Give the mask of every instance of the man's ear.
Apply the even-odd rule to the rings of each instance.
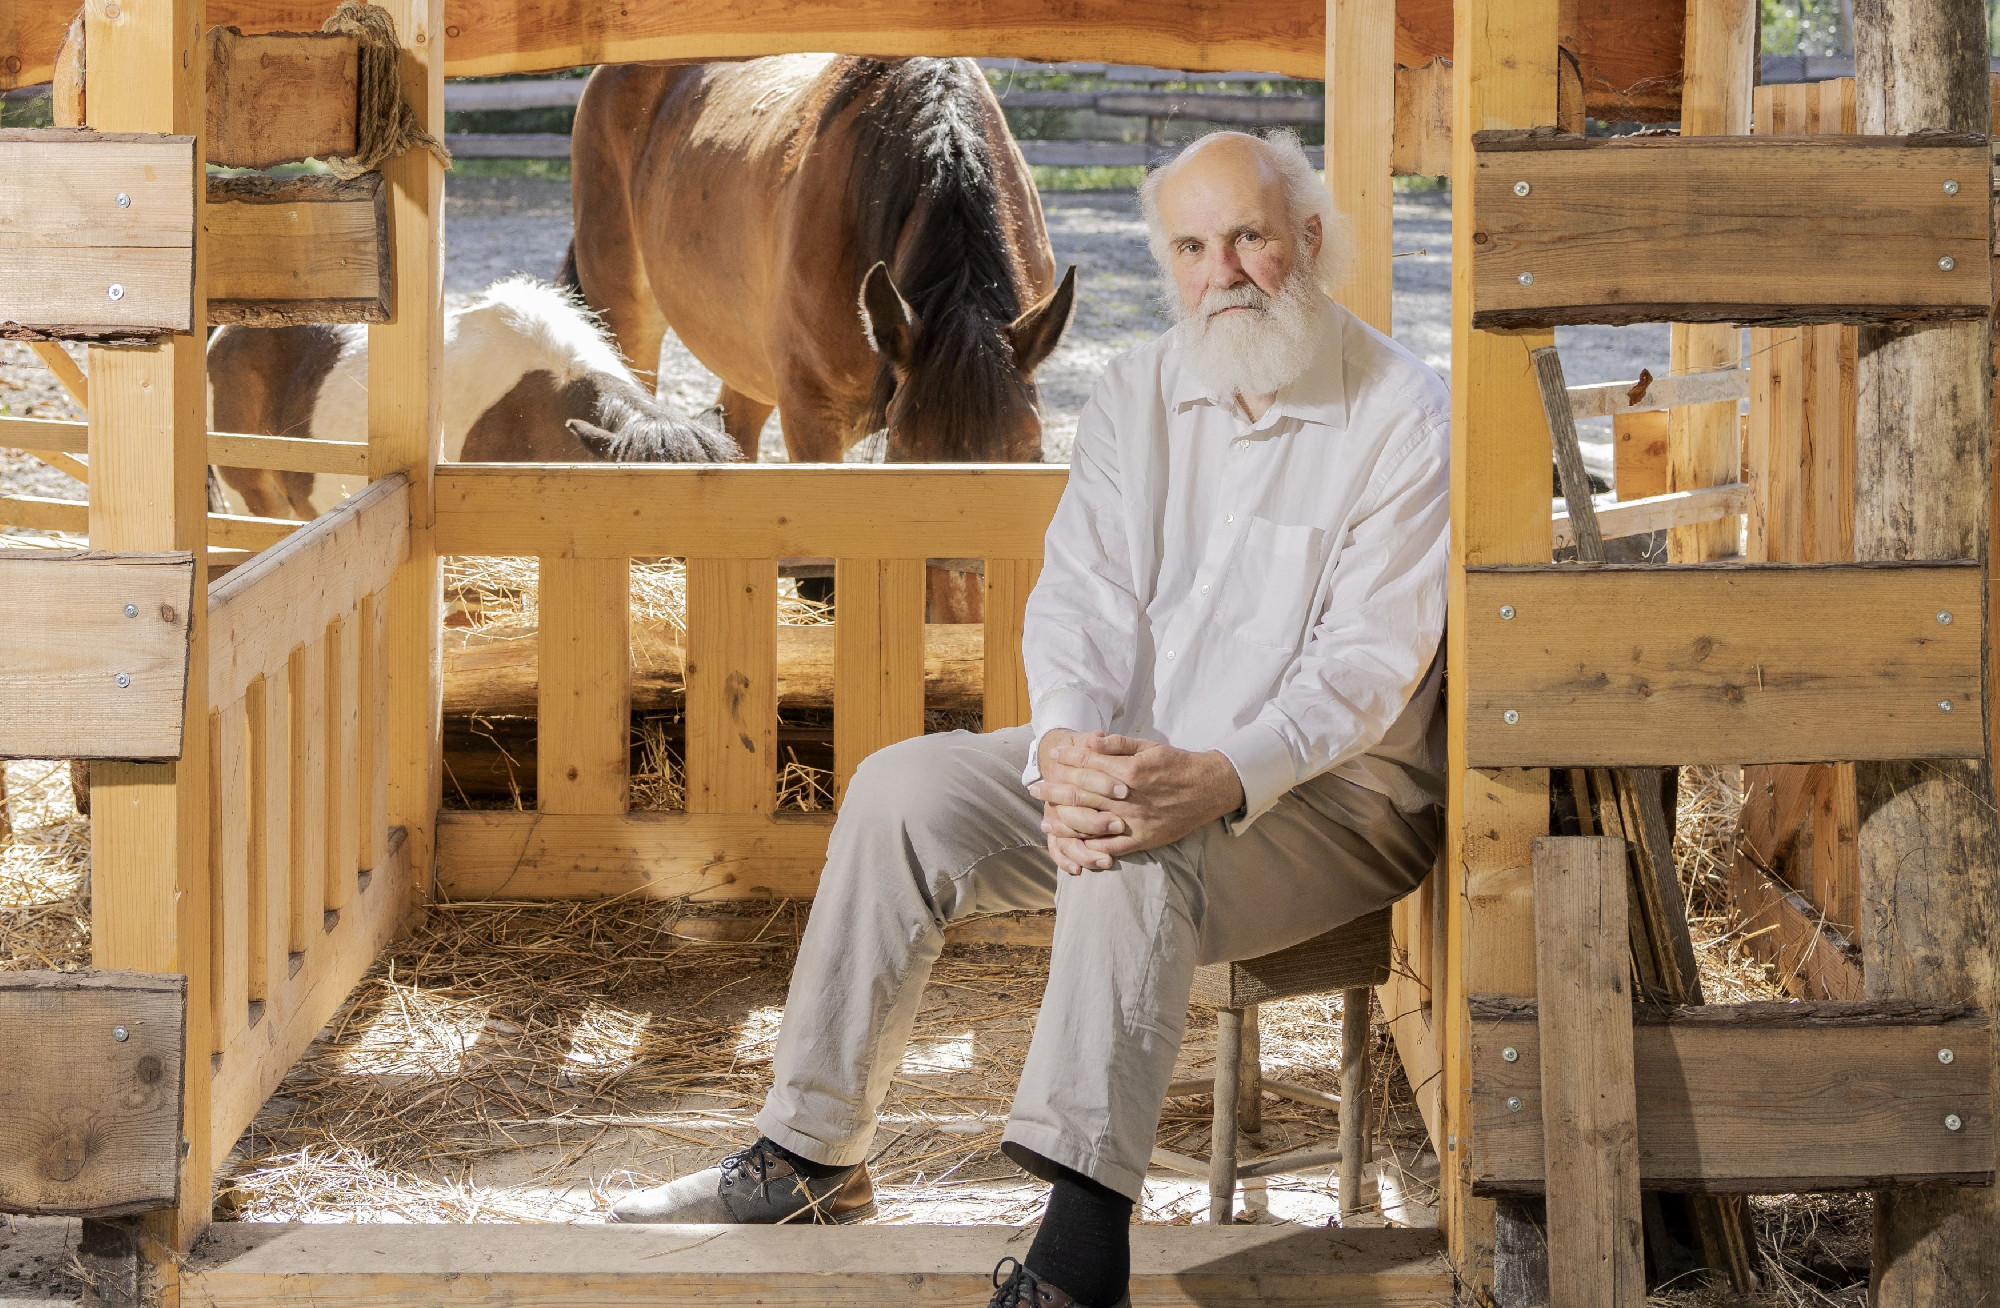
[[[1055,349],[1074,312],[1075,298],[1076,266],[1071,265],[1056,290],[1021,314],[1006,330],[1019,370],[1024,374],[1032,373]]]
[[[1309,248],[1309,256],[1316,259],[1322,248],[1325,238],[1324,225],[1320,214],[1313,214],[1308,216],[1303,229]]]
[[[898,369],[907,370],[913,357],[917,324],[910,308],[894,285],[885,263],[878,262],[871,268],[864,281],[860,306],[862,321],[871,345]]]

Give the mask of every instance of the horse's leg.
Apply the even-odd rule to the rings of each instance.
[[[587,88],[572,140],[572,181],[574,228],[571,250],[578,286],[588,306],[601,314],[617,345],[641,379],[656,389],[659,358],[667,323],[647,274],[642,235],[634,221],[628,144],[602,122],[616,98],[619,84],[615,76],[598,85],[603,69]]]
[[[748,461],[758,461],[761,433],[775,406],[757,401],[723,383],[715,403],[721,408],[725,430]]]
[[[983,623],[983,577],[973,572],[957,572],[939,568],[928,568],[927,574],[926,621],[932,623]]]

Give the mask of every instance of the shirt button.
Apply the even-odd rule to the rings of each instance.
[[[1205,594],[1209,593],[1210,587],[1206,584],[1200,585],[1200,593],[1205,595]]]
[[[1225,514],[1225,523],[1233,523],[1233,514]]]
[[[1175,656],[1175,652],[1169,649],[1165,654],[1166,659],[1170,661],[1174,660]]]

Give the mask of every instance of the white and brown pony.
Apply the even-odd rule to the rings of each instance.
[[[599,322],[564,291],[527,277],[498,282],[444,319],[443,459],[450,461],[555,462],[716,462],[741,457],[711,413],[692,420],[678,414],[644,388],[612,346]],[[279,328],[224,327],[214,334],[207,351],[212,430],[347,441],[367,439],[367,331],[358,325],[309,325]],[[310,520],[359,488],[360,484],[329,475],[220,468],[224,487],[255,515]]]

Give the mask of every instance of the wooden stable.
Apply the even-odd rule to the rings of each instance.
[[[225,1227],[204,1247],[215,1166],[388,940],[436,897],[809,897],[826,850],[827,817],[775,812],[779,557],[834,557],[840,602],[830,674],[838,785],[870,751],[924,730],[924,559],[985,561],[980,700],[989,729],[1027,719],[1019,626],[1064,471],[1038,467],[691,467],[440,465],[442,166],[419,149],[341,185],[210,184],[199,161],[260,163],[350,149],[352,63],[318,28],[325,0],[91,0],[84,121],[75,130],[0,134],[0,316],[13,336],[92,338],[84,425],[0,419],[0,438],[88,476],[89,506],[0,499],[0,522],[89,532],[93,555],[0,562],[31,581],[0,589],[0,653],[13,653],[17,605],[55,600],[113,634],[64,661],[0,665],[0,753],[93,757],[95,966],[186,979],[178,1135],[143,1134],[178,1182],[170,1205],[96,1235],[91,1258],[169,1301],[207,1304],[969,1302],[1006,1239],[993,1230],[521,1231]],[[1395,972],[1379,995],[1442,1166],[1441,1231],[1143,1230],[1134,1243],[1137,1299],[1148,1304],[1510,1304],[1540,1258],[1558,1304],[1632,1304],[1639,1186],[1705,1192],[1992,1184],[1991,994],[1954,981],[1937,995],[1877,988],[1848,1005],[1632,1013],[1620,843],[1549,840],[1551,770],[1751,761],[1772,788],[1748,812],[1797,848],[1801,795],[1831,796],[1809,842],[1838,841],[1855,761],[1988,758],[1984,550],[1853,565],[1831,505],[1852,492],[1853,459],[1822,438],[1853,380],[1851,322],[1985,323],[1993,302],[1985,141],[1857,130],[1834,91],[1790,118],[1764,93],[1752,138],[1750,0],[1273,0],[1262,4],[1009,1],[952,14],[910,1],[558,7],[527,22],[513,0],[386,0],[416,121],[442,133],[442,78],[608,61],[732,57],[801,50],[1110,59],[1200,70],[1256,68],[1327,80],[1329,184],[1355,225],[1360,259],[1341,300],[1386,330],[1398,71],[1451,59],[1455,231],[1448,847],[1440,872],[1394,910]],[[537,809],[527,813],[441,812],[440,556],[533,555],[539,562]],[[1578,411],[1657,419],[1657,484],[1602,514],[1605,535],[1670,532],[1674,567],[1551,565],[1578,529],[1550,509],[1551,436],[1528,356],[1561,323],[1675,318],[1674,372],[1648,396],[1578,388]],[[204,323],[368,321],[370,440],[355,446],[213,433],[205,426]],[[686,812],[627,812],[632,558],[687,559]],[[48,1077],[38,1151],[62,1161],[36,1208],[110,1219],[103,1172],[126,1164],[65,1123],[102,1108],[102,1080]],[[370,488],[308,526],[208,513],[209,464],[365,474]],[[66,15],[27,5],[0,32],[4,82],[37,81],[55,67]],[[1584,115],[1680,121],[1684,135],[1606,146],[1577,135]],[[1519,1243],[1521,1197],[1549,1193],[1549,1248]],[[1745,377],[1733,321],[1771,324]],[[265,122],[270,68],[301,93]],[[61,695],[57,716],[10,712],[21,696]],[[1736,403],[1752,397],[1747,482]]]

